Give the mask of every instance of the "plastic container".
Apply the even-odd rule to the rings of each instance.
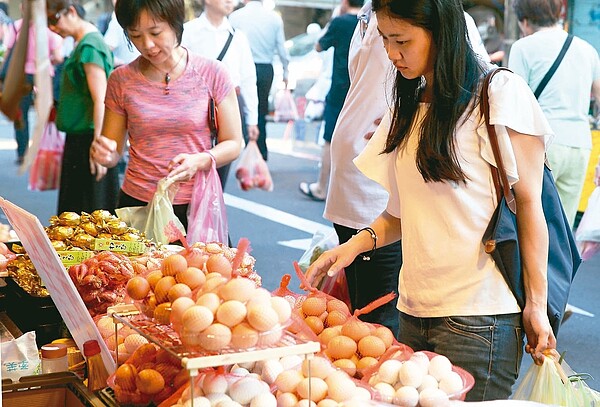
[[[100,347],[97,340],[89,340],[84,343],[83,348],[87,366],[87,387],[92,392],[100,390],[107,387],[107,380],[109,375],[102,359]]]
[[[51,343],[41,347],[41,357],[42,372],[43,374],[67,371],[69,367],[68,363],[67,348],[66,344],[57,344]]]

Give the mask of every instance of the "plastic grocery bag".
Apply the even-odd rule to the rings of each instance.
[[[583,260],[588,260],[596,253],[600,250],[600,186],[597,186],[593,191],[588,200],[588,205],[580,222],[575,235]]]
[[[219,242],[224,244],[228,244],[228,228],[226,211],[221,183],[217,172],[215,159],[211,157],[212,161],[212,166],[208,172],[196,172],[192,196],[188,209],[188,228],[186,240],[190,245],[197,242]]]
[[[273,191],[273,183],[270,172],[266,163],[261,154],[257,144],[255,140],[249,140],[246,146],[240,155],[235,174],[241,189],[245,191],[255,188],[259,188],[268,191]]]
[[[560,361],[560,355],[554,350],[545,353],[544,363],[540,366],[532,364],[513,396],[514,400],[525,400],[538,402],[548,404],[568,407],[595,406],[600,405],[600,393],[593,390],[583,381],[582,376],[575,374],[572,370],[564,361]]]
[[[288,89],[284,89],[277,92],[276,96],[275,105],[274,120],[277,122],[283,122],[298,119],[298,114],[296,104],[290,90]]]
[[[178,188],[174,181],[167,178],[163,178],[158,182],[157,189],[152,200],[147,206],[118,208],[115,211],[118,217],[132,227],[144,232],[146,237],[158,243],[165,244],[171,243],[164,230],[171,221],[181,232],[185,234],[185,228],[174,212],[172,202]]]
[[[24,334],[18,338],[3,342],[1,345],[1,359],[2,363],[1,376],[3,379],[7,378],[17,382],[21,376],[28,376],[40,373],[40,360],[37,347],[35,331],[31,331]]]
[[[314,233],[309,247],[303,254],[299,260],[298,263],[304,273],[312,263],[324,252],[338,246],[339,242],[337,234],[333,228],[328,228],[326,229],[319,229]]]
[[[40,143],[40,147],[31,167],[29,175],[28,185],[28,189],[32,191],[39,191],[54,190],[59,189],[63,151],[65,140],[65,133],[59,132],[54,121],[49,121],[46,125]]]

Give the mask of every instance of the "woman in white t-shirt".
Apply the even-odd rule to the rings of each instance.
[[[455,364],[469,371],[475,378],[475,386],[467,395],[468,400],[508,399],[519,372],[523,347],[523,331],[527,336],[526,350],[539,363],[546,348],[555,348],[556,342],[546,315],[548,235],[541,203],[541,193],[545,145],[552,131],[527,84],[515,74],[499,72],[489,85],[491,123],[495,125],[505,166],[517,197],[519,236],[524,267],[527,302],[522,311],[490,255],[484,252],[482,237],[495,209],[496,201],[490,168],[495,162],[479,107],[480,83],[488,67],[477,58],[468,43],[463,12],[459,0],[373,0],[373,9],[376,13],[379,31],[389,58],[397,70],[393,94],[394,105],[355,164],[365,175],[381,184],[389,194],[387,208],[368,228],[362,229],[346,243],[322,255],[308,271],[308,280],[319,280],[327,271],[331,276],[351,263],[357,255],[402,239],[403,262],[399,279],[399,341],[417,350],[428,350],[446,355]]]

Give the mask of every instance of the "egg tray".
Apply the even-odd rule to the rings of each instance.
[[[228,347],[216,352],[190,350],[183,345],[178,335],[171,326],[158,324],[142,315],[129,313],[123,315],[116,313],[112,317],[117,321],[133,329],[152,343],[156,344],[181,360],[185,369],[198,371],[196,369],[262,360],[290,355],[311,355],[320,351],[320,342],[306,341],[283,329],[281,338],[276,344],[266,347],[259,346],[249,349],[236,349]]]

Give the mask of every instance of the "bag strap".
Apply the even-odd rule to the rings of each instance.
[[[488,134],[494,157],[497,166],[491,166],[492,176],[497,195],[498,203],[504,197],[508,206],[513,213],[516,213],[516,203],[512,189],[511,189],[503,162],[499,146],[497,134],[494,126],[490,122],[489,94],[488,90],[490,82],[495,74],[502,70],[512,72],[506,68],[500,67],[488,72],[483,82],[481,93],[480,109],[484,117]]]
[[[233,34],[230,30],[228,38],[223,48],[217,58],[218,61],[222,61],[222,60],[226,54],[231,43],[233,38]]]
[[[560,64],[570,45],[573,39],[573,35],[569,33],[557,57],[552,65],[536,89],[534,94],[537,100],[541,94],[552,77]]]

